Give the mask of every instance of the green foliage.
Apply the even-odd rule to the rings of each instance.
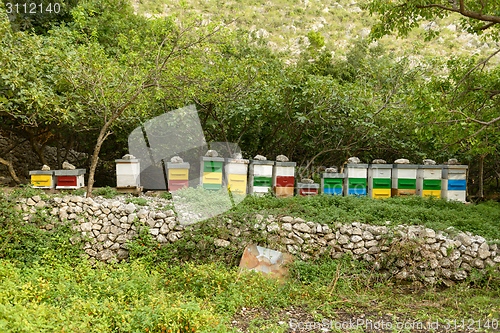
[[[496,22],[499,18],[497,9],[499,4],[498,1],[491,1],[481,4],[474,2],[469,2],[466,4],[467,10],[459,11],[457,3],[441,0],[430,1],[428,0],[410,1],[404,0],[388,1],[380,0],[374,0],[366,2],[365,6],[372,14],[376,13],[379,14],[379,21],[374,26],[372,30],[374,37],[379,38],[384,35],[396,32],[403,36],[407,36],[410,31],[418,27],[422,21],[438,20],[456,13],[463,15],[462,20],[455,16],[455,20],[460,23],[463,29],[471,33],[480,34],[485,30],[488,35],[497,38],[498,27],[496,25],[488,26],[489,22]],[[439,34],[429,28],[427,36],[429,38]]]
[[[319,32],[315,31],[310,31],[307,35],[309,41],[311,45],[311,47],[316,48],[321,48],[326,45],[325,44],[324,37]]]
[[[444,211],[440,217],[446,224],[452,213],[459,220],[469,215],[481,223],[498,221],[498,203],[489,202],[479,205],[466,205],[419,198],[396,198],[389,200],[370,200],[361,198],[320,196],[283,199],[250,196],[222,216],[188,227],[182,240],[159,247],[147,228],[138,224],[139,237],[126,245],[130,251],[129,261],[118,264],[91,264],[81,257],[80,244],[72,245],[68,240],[73,236],[70,226],[57,226],[49,231],[39,228],[53,222],[48,215],[39,211],[29,223],[24,223],[20,211],[15,208],[19,194],[7,195],[0,191],[0,331],[5,332],[159,332],[235,332],[234,322],[248,324],[249,330],[278,332],[287,328],[277,322],[294,318],[299,312],[320,322],[339,313],[351,315],[389,313],[402,318],[409,316],[424,321],[434,321],[449,317],[489,318],[498,320],[500,280],[497,269],[491,268],[484,274],[474,270],[467,281],[443,290],[425,286],[409,289],[372,270],[368,264],[346,256],[334,260],[327,254],[307,262],[297,260],[289,266],[289,277],[282,281],[271,279],[260,273],[240,271],[236,264],[242,253],[235,246],[220,250],[213,245],[213,240],[230,231],[219,226],[219,219],[231,218],[233,226],[241,227],[251,222],[248,218],[256,212],[309,217],[315,220],[340,209],[346,210],[345,219],[381,210],[374,223],[385,220],[393,209],[402,221],[403,215],[424,217]],[[241,313],[263,308],[252,317],[240,317]]]
[[[386,200],[378,200],[365,197],[347,196],[349,197],[320,195],[312,197],[297,197],[280,199],[249,196],[233,210],[227,213],[234,219],[245,217],[248,211],[254,211],[264,214],[270,214],[276,216],[287,215],[300,217],[317,222],[331,224],[337,222],[345,223],[358,222],[379,225],[387,225],[392,226],[400,224],[423,225],[438,230],[445,230],[452,227],[462,231],[468,231],[485,237],[489,239],[500,239],[497,221],[500,221],[500,204],[492,201],[475,205],[467,205],[457,202],[450,202],[440,199],[416,197],[393,197]]]
[[[127,198],[126,201],[126,203],[132,203],[136,205],[143,206],[147,206],[148,204],[148,200],[144,198]]]
[[[108,186],[104,187],[103,187],[95,189],[93,192],[94,195],[101,196],[108,199],[114,198],[119,195],[119,194],[116,189]]]
[[[352,276],[357,276],[366,273],[367,269],[366,263],[356,260],[349,256],[344,256],[337,260],[333,260],[327,255],[323,255],[316,259],[311,261],[294,261],[290,268],[290,278],[299,280],[302,284],[321,286],[331,286],[335,279],[341,277],[340,283],[344,283],[348,282],[348,278]]]
[[[35,188],[30,185],[21,184],[20,186],[16,187],[11,191],[9,196],[13,198],[29,198],[35,196],[46,197],[46,195],[44,191],[40,189]]]
[[[169,191],[165,191],[161,193],[160,196],[162,198],[167,200],[171,200],[172,199],[172,195]]]
[[[80,249],[76,246],[70,243],[70,239],[74,234],[69,225],[62,225],[55,223],[48,216],[44,210],[40,210],[36,213],[32,215],[28,224],[24,221],[16,203],[18,193],[7,195],[0,193],[0,259],[6,259],[22,263],[27,265],[38,263],[46,265],[51,265],[55,262],[61,262],[70,263],[79,258],[80,253]],[[47,224],[51,224],[53,228],[50,231],[42,230]]]

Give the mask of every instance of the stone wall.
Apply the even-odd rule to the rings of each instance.
[[[333,258],[338,258],[344,254],[349,254],[358,259],[370,262],[376,270],[383,270],[402,280],[422,280],[432,284],[440,279],[455,280],[465,280],[473,269],[481,270],[490,267],[500,268],[500,252],[497,244],[489,244],[483,237],[457,231],[451,228],[444,232],[418,226],[399,225],[395,226],[390,225],[376,226],[354,222],[350,224],[334,223],[327,225],[288,216],[275,217],[256,214],[248,224],[237,224],[229,219],[219,219],[213,223],[213,227],[230,231],[213,238],[214,247],[230,247],[236,250],[243,250],[244,246],[256,238],[264,240],[265,244],[259,244],[290,253],[304,260],[310,259],[326,252]],[[147,198],[148,206],[142,206],[126,202],[124,197],[107,200],[99,197],[94,199],[77,196],[53,197],[43,201],[40,195],[20,201],[19,207],[24,213],[24,220],[29,221],[34,214],[47,214],[54,221],[45,225],[44,229],[52,229],[55,223],[69,221],[78,235],[70,239],[75,245],[82,242],[85,253],[93,260],[108,262],[114,262],[126,259],[129,255],[125,244],[136,237],[140,226],[147,226],[152,237],[161,244],[177,242],[188,231],[190,235],[201,229],[197,225],[187,226],[180,224],[172,208],[172,202],[161,198]]]

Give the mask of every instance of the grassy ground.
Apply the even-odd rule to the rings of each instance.
[[[500,240],[500,203],[491,201],[476,205],[467,205],[457,202],[450,202],[440,199],[413,197],[394,197],[384,200],[375,200],[365,197],[355,197],[325,196],[321,195],[313,197],[295,197],[278,200],[272,197],[264,198],[259,198],[251,196],[246,197],[244,202],[229,213],[236,218],[248,212],[275,215],[290,215],[294,217],[299,217],[321,223],[330,223],[339,222],[346,223],[358,221],[364,223],[379,225],[396,225],[400,224],[423,225],[436,230],[449,230],[450,227],[480,235],[491,240]]]
[[[373,271],[363,263],[345,257],[339,260],[321,258],[311,262],[296,261],[290,268],[290,278],[284,282],[275,281],[255,273],[240,273],[237,267],[225,264],[224,259],[193,262],[172,261],[152,262],[149,256],[137,256],[128,263],[92,266],[80,256],[80,250],[69,244],[70,228],[59,227],[49,232],[40,230],[35,226],[22,224],[11,200],[4,196],[0,200],[0,332],[293,332],[318,332],[327,327],[333,332],[499,332],[500,310],[500,277],[498,272],[473,273],[467,281],[447,288],[440,286],[426,286],[420,283],[402,284]],[[359,221],[377,223],[409,221],[413,223],[438,224],[444,228],[450,226],[479,231],[488,238],[498,238],[494,226],[498,226],[499,204],[461,205],[415,198],[375,201],[359,198],[295,198],[284,200],[250,197],[220,218],[241,218],[255,213],[300,216],[319,221]],[[476,222],[472,227],[456,221]]]

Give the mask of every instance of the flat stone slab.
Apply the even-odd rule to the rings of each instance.
[[[288,273],[288,269],[287,265],[293,261],[292,255],[251,244],[246,247],[244,251],[239,265],[240,269],[261,272],[276,278],[281,279],[286,277]]]

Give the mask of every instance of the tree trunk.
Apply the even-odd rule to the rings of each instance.
[[[484,160],[486,155],[482,155],[480,156],[479,165],[479,198],[481,198],[481,200],[484,196]]]
[[[90,198],[92,195],[92,191],[94,182],[95,174],[99,158],[100,148],[101,150],[102,145],[106,139],[111,133],[106,131],[108,128],[107,123],[101,130],[97,139],[97,141],[92,155],[88,181],[87,188],[86,196]]]
[[[41,143],[39,147],[38,144],[35,139],[35,135],[34,135],[31,133],[29,133],[30,137],[30,143],[33,150],[38,157],[39,160],[42,165],[48,165],[43,152],[45,145]]]
[[[0,157],[0,163],[7,166],[10,174],[14,181],[18,184],[22,183],[21,182],[19,178],[17,176],[13,166],[12,162],[4,159]]]

